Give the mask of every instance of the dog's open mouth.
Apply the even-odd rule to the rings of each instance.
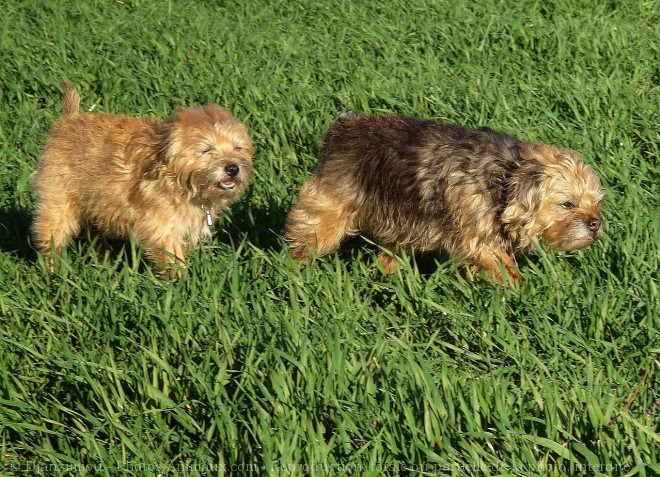
[[[231,191],[236,187],[236,183],[234,180],[230,179],[226,179],[226,180],[216,182],[215,185],[218,189],[225,191]]]

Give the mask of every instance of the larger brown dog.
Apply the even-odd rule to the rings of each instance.
[[[109,114],[79,114],[80,98],[72,85],[64,82],[64,101],[63,116],[52,126],[33,181],[38,197],[33,232],[37,248],[44,254],[52,250],[57,254],[62,252],[68,237],[76,235],[86,225],[111,236],[127,237],[131,229],[137,243],[146,245],[149,258],[168,271],[172,264],[183,261],[189,251],[202,237],[210,235],[210,228],[220,212],[245,191],[251,174],[253,147],[246,128],[224,109],[214,104],[191,109],[181,109],[164,122]]]
[[[367,229],[386,250],[379,258],[386,271],[393,272],[397,264],[391,253],[398,246],[429,250],[444,249],[457,259],[484,269],[499,282],[503,280],[502,270],[506,270],[511,278],[522,281],[522,275],[515,269],[515,254],[543,238],[549,245],[562,249],[576,249],[589,245],[602,234],[601,187],[597,175],[574,151],[521,141],[511,136],[485,128],[473,130],[436,121],[396,116],[375,116],[352,114],[338,118],[327,131],[317,168],[302,188],[298,201],[288,216],[285,237],[290,244],[295,261],[305,262],[313,251],[320,255],[334,251],[345,236]]]

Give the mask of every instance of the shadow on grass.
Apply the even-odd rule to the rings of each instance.
[[[373,243],[371,238],[367,234],[348,238],[344,241],[337,252],[342,260],[348,261],[357,260],[358,251],[367,252],[362,254],[361,260],[371,260],[373,267],[377,267],[376,263],[378,254],[381,250],[377,245]],[[437,272],[439,265],[443,264],[450,259],[449,255],[442,251],[422,252],[418,251],[412,252],[408,250],[402,260],[410,263],[411,268],[417,269],[420,275],[425,276],[431,275]]]
[[[220,242],[224,244],[240,243],[242,240],[246,240],[264,251],[280,250],[283,246],[282,236],[288,211],[271,198],[265,205],[250,205],[248,201],[241,201],[231,206],[230,211],[225,213],[215,225],[214,237]]]
[[[272,199],[263,207],[251,205],[246,200],[233,205],[227,217],[221,218],[215,226],[214,238],[222,244],[236,244],[246,240],[264,251],[280,251],[284,246],[282,236],[288,211]],[[10,205],[9,208],[0,210],[0,251],[14,256],[26,262],[36,263],[37,253],[31,243],[30,230],[32,215],[30,210]],[[87,246],[95,248],[99,258],[107,251],[113,259],[123,254],[127,261],[131,261],[129,240],[97,237],[95,233],[83,230],[74,241],[78,246],[71,247],[80,251]],[[373,242],[361,236],[356,236],[345,239],[336,253],[347,266],[357,260],[368,260],[375,262],[379,249]],[[446,253],[439,252],[407,253],[405,260],[412,260],[411,265],[417,269],[421,275],[431,275],[438,270],[438,266],[450,259]],[[377,267],[376,263],[369,263],[369,266]],[[149,264],[142,263],[141,268]]]
[[[39,254],[33,245],[31,235],[32,213],[29,209],[13,206],[0,210],[0,252],[10,255],[21,261],[37,266]],[[87,247],[93,248],[97,254],[99,260],[103,260],[103,256],[107,251],[112,259],[122,255],[126,257],[128,265],[133,266],[130,250],[129,240],[109,239],[102,238],[85,228],[77,237],[72,238],[67,247],[68,251],[83,255]]]
[[[215,225],[214,237],[221,243],[227,244],[238,243],[245,239],[262,249],[280,249],[282,245],[281,236],[286,216],[286,212],[272,202],[262,209],[249,206],[248,202],[241,202],[232,207],[230,220],[222,219]],[[38,253],[32,244],[30,228],[33,219],[31,210],[19,207],[10,203],[6,208],[0,210],[0,252],[9,254],[20,260],[30,263],[37,263]],[[114,260],[123,256],[129,266],[135,266],[129,238],[119,238],[105,237],[97,231],[84,228],[77,237],[73,237],[67,248],[71,251],[84,254],[87,247],[93,248],[99,260],[103,260],[103,255],[108,254],[110,259]],[[144,257],[139,257],[141,271],[150,266]]]
[[[36,261],[37,254],[31,244],[30,230],[32,219],[32,214],[30,210],[24,208],[18,207],[14,204],[10,204],[8,208],[0,209],[0,252],[9,254],[23,261],[33,263]]]

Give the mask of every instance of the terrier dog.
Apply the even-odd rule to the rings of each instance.
[[[504,271],[514,282],[524,279],[516,267],[515,254],[530,248],[542,239],[552,247],[567,250],[583,248],[602,235],[601,205],[603,197],[599,180],[593,169],[584,163],[579,154],[568,149],[521,141],[512,136],[486,128],[470,129],[437,121],[398,116],[377,116],[349,114],[338,118],[326,133],[317,168],[301,189],[298,200],[288,215],[285,234],[294,259],[299,263],[307,261],[313,251],[320,256],[336,249],[344,237],[366,229],[385,250],[378,257],[386,272],[392,273],[398,268],[394,255],[397,247],[414,248],[422,251],[445,250],[452,257],[468,264],[471,272],[483,269],[498,282],[504,282]]]
[[[203,238],[211,235],[211,228],[218,215],[243,193],[248,184],[252,169],[253,146],[245,126],[217,104],[181,109],[164,121],[109,114],[79,114],[80,97],[72,85],[64,81],[63,116],[51,127],[33,182],[37,196],[33,234],[37,249],[44,254],[52,251],[59,256],[65,246],[68,238],[76,235],[86,226],[105,235],[121,238],[133,233],[136,243],[145,245],[147,256],[164,272],[171,272],[176,264],[182,265],[190,249]]]

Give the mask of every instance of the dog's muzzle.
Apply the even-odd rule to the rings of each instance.
[[[228,164],[224,167],[224,178],[216,182],[215,185],[217,188],[223,191],[232,191],[236,186],[237,179],[241,172],[241,167],[237,164],[232,163]]]

